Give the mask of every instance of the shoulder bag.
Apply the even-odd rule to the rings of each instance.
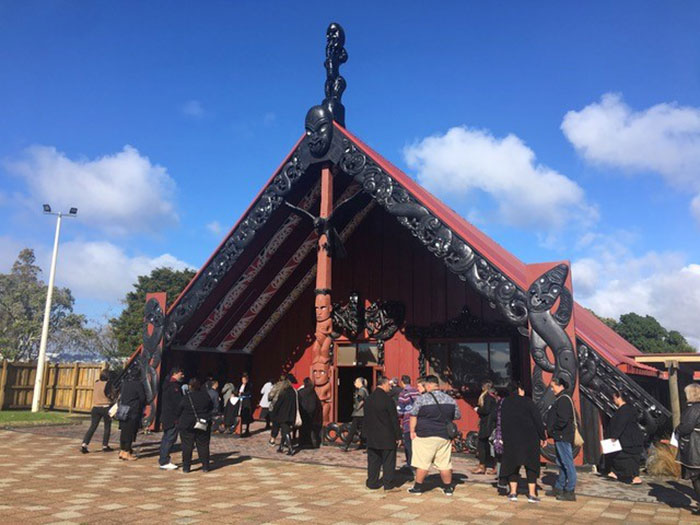
[[[444,421],[447,435],[450,440],[454,439],[459,435],[459,431],[456,424],[452,420],[448,420],[445,416],[435,395],[431,392],[429,392],[433,398]]]
[[[208,420],[203,418],[199,418],[197,414],[189,392],[188,391],[187,396],[189,401],[195,417],[195,422],[192,429],[198,430],[202,430],[204,431],[208,429]]]
[[[571,403],[573,413],[574,427],[574,446],[580,447],[585,443],[578,429],[577,420],[577,416],[574,403],[572,399],[567,395],[563,396],[568,398]]]

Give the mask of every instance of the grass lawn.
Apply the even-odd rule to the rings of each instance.
[[[0,412],[0,426],[22,426],[35,425],[52,424],[71,423],[76,422],[81,418],[86,417],[83,415],[74,415],[63,412],[59,412],[45,411],[34,413],[28,410],[4,410]]]

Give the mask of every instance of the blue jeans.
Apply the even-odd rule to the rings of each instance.
[[[575,488],[577,477],[573,459],[572,446],[569,442],[555,441],[556,459],[556,463],[560,470],[559,475],[555,483],[555,488],[569,492],[573,492]]]
[[[403,432],[403,443],[405,451],[406,462],[409,467],[411,465],[412,449],[412,443],[410,435],[410,432]]]
[[[163,431],[163,435],[161,440],[160,449],[159,461],[159,465],[165,465],[170,463],[170,452],[177,439],[178,435],[178,430],[176,426],[174,426]]]

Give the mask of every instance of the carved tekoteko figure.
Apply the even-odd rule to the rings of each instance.
[[[333,134],[333,118],[330,110],[326,107],[320,105],[316,105],[309,109],[305,118],[305,129],[306,139],[311,155],[316,158],[321,158],[328,152],[331,145]]]
[[[326,70],[327,76],[325,84],[325,97],[323,104],[330,112],[336,122],[345,127],[345,109],[341,102],[341,98],[343,93],[346,88],[346,81],[340,74],[339,70],[340,66],[347,61],[348,57],[347,53],[344,47],[345,41],[345,34],[343,29],[338,23],[331,23],[327,29],[326,38],[326,58],[324,62],[324,66]]]
[[[316,327],[314,336],[315,340],[312,346],[312,358],[311,373],[316,392],[322,404],[323,424],[327,424],[331,421],[332,379],[331,354],[332,310],[330,290],[316,290],[315,307]]]

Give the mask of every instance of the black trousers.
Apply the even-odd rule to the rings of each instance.
[[[121,430],[120,435],[120,449],[123,451],[131,452],[133,443],[135,440],[138,429],[139,421],[138,419],[127,419],[126,421],[122,421],[120,425]]]
[[[271,425],[271,439],[276,439],[279,433],[280,429],[280,424],[274,421],[273,421]]]
[[[389,489],[393,487],[396,463],[396,449],[386,450],[367,448],[367,468],[368,476],[366,482],[366,486],[371,489],[377,489],[383,485],[384,489]],[[380,468],[383,473],[383,478],[380,482]]]
[[[495,464],[494,458],[491,454],[491,450],[490,445],[488,438],[479,438],[477,445],[477,456],[479,460],[479,463],[483,465],[487,468],[493,468]]]
[[[525,465],[527,482],[531,484],[536,482],[539,475],[539,472],[530,468]],[[520,467],[518,470],[508,476],[508,481],[518,483]]]
[[[181,429],[180,432],[182,447],[182,458],[183,464],[182,466],[184,471],[189,471],[191,465],[193,449],[196,443],[197,453],[204,469],[209,469],[210,451],[210,430]]]
[[[350,446],[356,433],[360,432],[361,436],[363,421],[363,416],[353,416],[352,421],[349,428],[345,443],[346,443],[346,448]],[[361,445],[365,442],[361,437]]]
[[[621,481],[625,481],[630,480],[639,475],[639,469],[641,458],[641,454],[632,454],[623,450],[612,455],[612,470]]]
[[[91,423],[83,439],[83,443],[88,446],[99,424],[101,419],[104,423],[104,429],[102,442],[104,447],[108,446],[111,428],[111,419],[108,412],[110,407],[96,407],[98,406],[92,408],[91,413]]]
[[[281,444],[286,446],[287,442],[287,436],[289,436],[289,439],[291,443],[292,435],[292,425],[289,425],[291,424],[284,422],[286,423],[281,423],[280,422],[279,427],[281,431]]]

